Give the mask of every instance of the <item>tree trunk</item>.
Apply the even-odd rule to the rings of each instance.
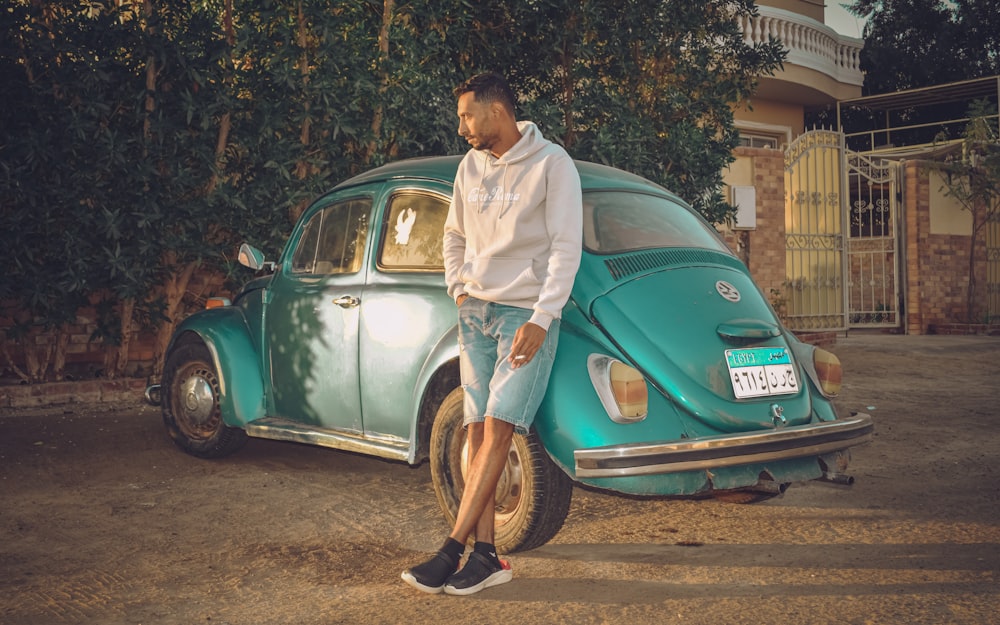
[[[153,374],[158,377],[162,372],[164,358],[169,341],[179,321],[178,314],[192,276],[198,265],[191,261],[179,271],[175,272],[164,286],[164,294],[167,304],[165,313],[167,320],[158,327],[154,345],[153,356],[154,365]]]
[[[147,143],[151,138],[151,118],[155,109],[156,75],[156,60],[154,55],[150,54],[147,58],[146,75],[146,83],[145,114],[143,122],[143,137]],[[142,12],[145,22],[144,28],[151,34],[153,29],[148,25],[149,21],[153,14],[153,0],[144,0]]]
[[[380,93],[384,92],[388,85],[388,77],[385,68],[389,55],[390,29],[394,10],[394,0],[383,0],[382,24],[380,30],[378,43],[379,51],[379,63],[381,78]],[[371,126],[372,138],[367,147],[365,157],[365,166],[370,165],[378,149],[379,139],[383,132],[384,108],[381,97],[379,98],[374,109]]]
[[[133,328],[133,316],[135,305],[135,298],[127,298],[121,301],[121,311],[120,328],[121,338],[120,343],[116,351],[117,355],[112,367],[107,370],[106,374],[109,379],[113,379],[124,375],[129,361],[129,352]]]
[[[55,381],[63,381],[65,374],[66,354],[69,342],[70,336],[68,329],[65,325],[61,325],[56,331],[54,349],[52,360],[52,370]]]
[[[3,354],[7,365],[13,373],[25,383],[29,384],[33,381],[31,373],[31,362],[29,362],[29,355],[27,346],[24,340],[22,340],[22,351],[24,355],[24,369],[18,366],[10,352],[7,340],[4,333],[0,333],[0,350]],[[30,357],[37,361],[37,357],[32,353]]]
[[[304,103],[305,115],[300,134],[300,142],[303,147],[303,154],[296,167],[296,174],[299,179],[304,179],[310,175],[311,169],[306,156],[310,142],[311,124],[309,113],[311,106],[308,93],[308,87],[310,80],[308,45],[309,41],[308,36],[307,24],[301,0],[297,4],[297,40],[301,51],[300,58],[300,74],[302,78],[302,89],[304,96]]]
[[[220,180],[222,171],[224,167],[224,158],[231,129],[231,111],[227,110],[221,115],[214,156],[214,170],[206,189],[206,195],[211,194],[216,188]],[[231,88],[233,81],[233,72],[232,49],[235,43],[235,33],[233,23],[233,5],[232,0],[224,0],[223,27],[225,33],[227,45],[223,60],[225,68],[223,79],[223,84],[226,89]]]

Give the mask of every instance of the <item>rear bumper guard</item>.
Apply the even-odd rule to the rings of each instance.
[[[766,431],[707,437],[675,441],[616,445],[578,450],[574,452],[576,474],[577,478],[597,478],[665,474],[750,464],[826,454],[870,442],[872,438],[874,426],[870,415],[859,413],[849,418]]]

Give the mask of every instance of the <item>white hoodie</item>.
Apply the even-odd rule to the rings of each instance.
[[[517,122],[522,138],[498,159],[487,150],[470,150],[459,165],[452,200],[444,230],[445,277],[450,297],[456,299],[464,293],[484,300],[534,310],[530,321],[547,330],[553,319],[558,319],[569,297],[581,257],[582,241],[582,199],[579,175],[571,158],[561,147],[543,138],[534,122]]]

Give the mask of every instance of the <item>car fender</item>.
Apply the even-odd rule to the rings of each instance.
[[[409,463],[415,464],[421,461],[428,453],[427,446],[434,417],[440,404],[450,391],[460,383],[458,360],[459,356],[458,325],[456,324],[443,334],[428,353],[419,373],[414,388],[410,414],[414,415],[411,421]]]
[[[589,321],[575,302],[571,301],[563,311],[560,327],[558,347],[547,391],[534,421],[534,427],[551,459],[572,478],[576,480],[573,455],[576,449],[604,445],[616,438],[621,427],[610,419],[592,383],[587,365],[590,354],[601,354],[628,362],[622,354],[594,324]],[[669,435],[680,434],[682,426],[673,407],[656,393],[651,393],[653,408],[666,415],[655,432],[649,432],[650,424],[629,426],[628,431],[641,431],[658,438]]]
[[[652,416],[640,423],[626,425],[615,423],[609,416],[591,380],[586,361],[591,354],[602,354],[628,362],[614,347],[595,340],[572,325],[566,323],[560,331],[558,355],[554,364],[547,393],[534,422],[536,430],[551,458],[573,479],[577,479],[574,468],[574,453],[577,449],[602,446],[623,440],[656,440],[682,437],[687,435],[686,423],[674,405],[665,397],[654,390],[649,393],[649,409]]]
[[[174,333],[167,351],[168,355],[177,346],[191,340],[199,340],[208,348],[220,381],[220,408],[223,421],[229,426],[242,428],[248,423],[265,416],[265,397],[260,358],[249,331],[241,309],[232,305],[200,311],[188,317],[180,323]]]

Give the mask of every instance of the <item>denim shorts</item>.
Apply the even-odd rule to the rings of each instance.
[[[459,309],[459,337],[461,380],[464,391],[464,425],[484,421],[487,416],[513,424],[517,433],[527,435],[546,390],[558,341],[559,320],[553,320],[542,346],[531,361],[515,370],[507,360],[516,331],[531,318],[532,310],[484,301],[471,297],[464,299]]]

